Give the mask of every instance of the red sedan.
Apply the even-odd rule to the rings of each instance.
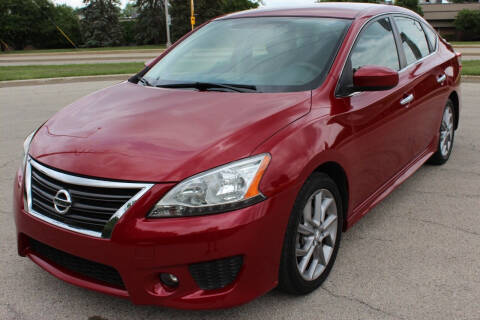
[[[196,309],[229,307],[249,301],[277,287],[293,294],[305,294],[319,287],[332,269],[343,233],[427,161],[440,165],[449,159],[459,118],[460,57],[419,15],[397,6],[349,4],[322,4],[306,8],[246,11],[218,18],[196,29],[127,81],[82,98],[60,111],[27,138],[24,144],[25,156],[14,185],[14,207],[18,237],[18,252],[62,280],[89,289],[130,299],[134,303]]]

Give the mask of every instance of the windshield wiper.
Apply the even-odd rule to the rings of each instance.
[[[143,77],[138,77],[138,82],[141,82],[143,85],[148,86],[154,86],[152,85]]]
[[[210,89],[220,88],[227,89],[238,92],[257,92],[257,88],[253,85],[233,84],[207,83],[209,82],[192,82],[188,83],[178,83],[164,84],[156,85],[156,87],[167,88],[193,88],[197,89],[201,91],[206,91]]]

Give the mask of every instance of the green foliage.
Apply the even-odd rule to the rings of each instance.
[[[53,19],[54,21],[71,40],[78,46],[82,44],[82,35],[80,27],[80,22],[78,17],[74,9],[66,5],[57,5],[54,10]],[[59,38],[63,41],[57,41],[60,35],[56,29],[52,24],[51,27],[52,33],[56,33],[58,35],[53,42],[53,37],[49,37],[51,41],[45,41],[43,47],[50,48],[58,48],[69,47],[72,45],[62,36]]]
[[[229,13],[237,11],[250,9],[258,7],[260,1],[250,0],[195,0],[195,9],[196,27],[207,21],[216,17]],[[170,7],[169,12],[171,16],[172,24],[171,28],[172,38],[175,41],[191,30],[190,19],[190,1],[182,0],[170,0]]]
[[[419,1],[417,0],[396,0],[395,3],[395,5],[403,7],[411,10],[423,16],[423,11],[419,4]]]
[[[0,0],[0,39],[16,49],[22,49],[29,45],[38,48],[48,48],[69,47],[71,46],[56,28],[55,23],[75,42],[81,42],[81,35],[79,27],[78,17],[70,7],[62,5],[56,6],[48,0]]]
[[[124,43],[128,45],[135,44],[136,40],[135,41],[136,35],[136,22],[133,20],[126,20],[124,21],[120,21],[120,25],[121,27],[124,40]]]
[[[80,10],[83,16],[83,20],[81,22],[86,47],[92,47],[115,46],[123,44],[123,36],[118,17],[120,13],[119,0],[84,0],[86,6]]]
[[[166,41],[165,19],[164,4],[162,0],[136,0],[135,7],[138,14],[136,22],[136,31],[137,33],[135,39],[138,44],[156,44],[165,43]]]
[[[458,13],[456,18],[454,22],[455,27],[459,30],[463,32],[462,36],[463,40],[476,40],[480,39],[480,10],[471,10],[463,9]]]

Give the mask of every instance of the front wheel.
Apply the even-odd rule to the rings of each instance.
[[[454,130],[455,116],[453,102],[449,99],[446,104],[442,118],[440,129],[440,136],[438,145],[437,150],[432,156],[429,160],[429,163],[437,165],[441,165],[448,161],[453,147],[454,137]]]
[[[323,173],[314,173],[305,183],[298,195],[290,218],[285,237],[279,275],[279,289],[294,294],[306,294],[318,288],[327,277],[334,263],[340,242],[343,221],[342,204],[338,188],[333,180],[327,175]]]

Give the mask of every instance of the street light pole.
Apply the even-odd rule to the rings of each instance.
[[[171,46],[170,27],[170,17],[168,11],[168,7],[169,5],[168,0],[164,0],[165,11],[166,25],[167,42],[166,47],[167,45],[167,48]]]

